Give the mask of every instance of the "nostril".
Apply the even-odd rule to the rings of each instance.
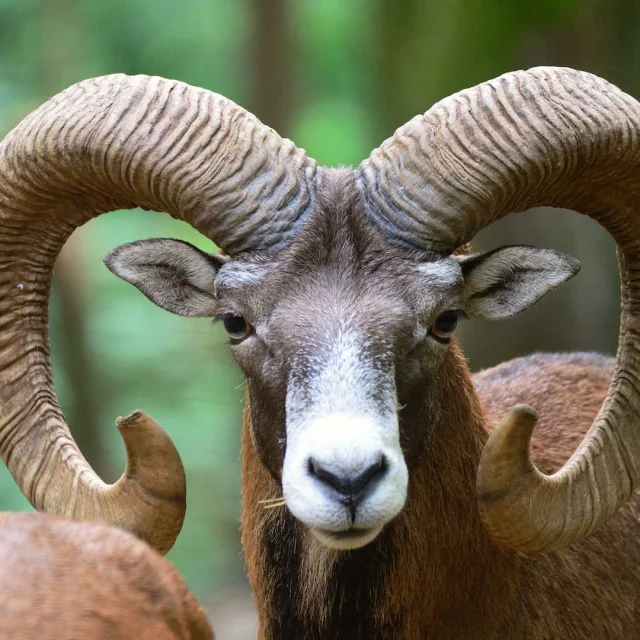
[[[308,464],[310,474],[331,487],[340,493],[347,494],[350,492],[350,486],[349,479],[333,473],[317,461],[311,458]]]
[[[386,457],[382,453],[377,460],[363,470],[359,470],[353,474],[337,474],[329,470],[326,466],[311,457],[308,462],[308,469],[309,473],[321,482],[329,486],[342,495],[348,498],[350,502],[355,503],[359,502],[362,498],[367,488],[375,481],[383,477],[386,473],[388,469],[388,462]]]
[[[355,496],[359,496],[372,481],[382,478],[386,474],[388,467],[388,463],[386,458],[382,453],[378,460],[363,471],[351,481],[352,491]]]

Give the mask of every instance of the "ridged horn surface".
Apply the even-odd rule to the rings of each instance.
[[[640,482],[640,103],[611,84],[588,73],[562,68],[543,67],[510,73],[448,97],[402,127],[362,163],[357,173],[371,219],[398,242],[447,254],[470,239],[484,227],[510,213],[540,206],[569,208],[596,219],[617,241],[622,288],[621,324],[617,362],[607,398],[579,448],[558,472],[548,477],[524,463],[529,457],[529,437],[522,437],[522,429],[534,428],[526,412],[517,411],[498,427],[482,457],[478,473],[478,498],[483,521],[494,537],[504,545],[530,553],[563,548],[578,541],[605,523],[622,506]],[[508,474],[504,465],[510,459],[515,467]]]
[[[164,553],[171,547],[182,525],[185,495],[183,467],[170,439],[150,418],[139,413],[119,423],[128,453],[127,472],[111,487],[98,478],[79,452],[58,406],[52,380],[48,340],[48,301],[53,264],[60,248],[73,229],[102,212],[137,207],[165,212],[185,221],[231,253],[274,250],[289,243],[314,200],[316,164],[300,150],[232,102],[214,93],[162,78],[116,75],[82,82],[57,95],[25,119],[0,144],[0,454],[22,490],[35,508],[73,517],[104,520],[136,533]]]

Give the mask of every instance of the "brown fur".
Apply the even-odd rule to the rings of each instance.
[[[638,493],[602,530],[562,552],[528,556],[500,548],[490,540],[479,519],[475,501],[475,471],[487,428],[517,402],[527,401],[539,410],[540,420],[533,447],[535,461],[543,471],[554,471],[572,454],[605,397],[613,362],[597,356],[534,356],[510,362],[475,376],[479,398],[475,395],[465,361],[453,351],[448,365],[450,408],[445,419],[446,441],[413,472],[406,508],[384,533],[388,539],[371,543],[380,549],[395,548],[394,563],[386,568],[384,585],[369,585],[375,595],[372,610],[361,614],[375,617],[374,637],[413,639],[476,638],[578,639],[635,638],[640,627],[638,561],[640,557],[640,538],[629,533],[637,528],[640,512]],[[290,588],[293,580],[277,557],[270,556],[261,542],[261,530],[275,527],[297,555],[306,553],[304,528],[294,523],[292,541],[287,538],[288,519],[285,510],[262,511],[256,500],[279,489],[261,464],[247,436],[251,426],[247,418],[243,428],[243,544],[261,618],[261,638],[294,637],[273,635],[272,622],[284,613],[271,607],[274,590]],[[323,637],[326,613],[317,601],[299,619],[310,618],[319,631],[306,637]],[[318,599],[317,574],[306,574],[303,563],[301,590],[311,589]],[[389,621],[398,623],[393,629],[385,631]],[[383,564],[386,559],[382,554],[376,560]]]
[[[437,318],[465,307],[471,298],[480,317],[507,317],[534,302],[531,293],[549,291],[544,255],[527,276],[511,261],[504,277],[473,289],[471,297],[448,257],[396,245],[366,216],[366,205],[349,170],[322,170],[313,210],[306,213],[292,244],[278,252],[235,256],[216,272],[213,262],[207,272],[215,281],[215,295],[207,294],[217,314],[242,317],[254,330],[231,344],[234,355],[247,377],[247,398],[242,441],[243,489],[242,536],[250,578],[256,594],[262,639],[351,640],[636,638],[640,625],[638,605],[640,547],[638,494],[602,530],[562,552],[529,557],[494,544],[480,521],[476,498],[476,470],[491,426],[516,403],[528,402],[538,409],[541,417],[533,452],[542,471],[554,471],[573,453],[605,396],[612,362],[596,356],[534,356],[502,365],[473,378],[456,343],[437,333]],[[344,398],[360,384],[370,411],[384,416],[397,411],[400,443],[409,478],[407,499],[401,511],[369,544],[347,551],[328,550],[286,507],[264,509],[263,500],[279,498],[290,427],[319,401],[313,383],[346,332],[359,359],[339,373],[338,385]],[[468,259],[461,268],[468,285],[488,254]],[[554,264],[564,263],[563,278],[575,273],[576,261],[554,254]],[[147,251],[164,265],[153,243],[139,243],[134,250]],[[151,291],[161,299],[168,290],[163,275]],[[188,285],[182,272],[177,274],[180,287]],[[321,408],[329,417],[334,407]],[[309,478],[301,473],[292,482]],[[193,259],[202,266],[201,253]]]
[[[640,535],[640,501],[637,494],[603,529],[564,551],[530,556],[499,547],[490,539],[479,518],[475,492],[475,475],[482,449],[492,425],[516,403],[527,402],[539,410],[540,420],[533,444],[534,459],[544,472],[556,470],[575,450],[605,397],[613,362],[599,356],[533,356],[510,362],[472,377],[455,341],[442,357],[425,345],[419,353],[407,349],[402,315],[390,321],[383,311],[386,298],[410,300],[415,294],[408,274],[416,261],[433,259],[392,246],[357,213],[361,205],[348,181],[338,174],[319,195],[322,216],[312,217],[289,252],[278,257],[277,266],[281,279],[272,292],[263,286],[259,297],[271,322],[284,329],[271,349],[280,359],[272,374],[256,368],[264,356],[238,359],[249,379],[242,448],[243,482],[242,537],[250,579],[254,589],[263,639],[391,639],[395,640],[527,638],[531,640],[637,638],[640,627]],[[403,510],[371,544],[353,551],[335,553],[324,550],[285,508],[264,510],[258,501],[280,495],[280,472],[284,450],[284,372],[290,367],[288,353],[308,341],[336,304],[353,297],[356,291],[362,320],[372,341],[395,335],[394,358],[400,410],[401,439],[410,474],[408,499]]]
[[[71,521],[51,515],[24,514],[0,514],[0,638],[10,640],[213,640],[213,634],[204,613],[174,568],[149,546],[122,530],[96,523]]]

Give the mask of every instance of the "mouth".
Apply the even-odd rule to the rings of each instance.
[[[341,531],[332,531],[311,527],[310,529],[312,533],[321,543],[330,548],[338,550],[351,550],[360,548],[368,544],[374,540],[380,532],[383,527],[363,528],[356,528],[356,527]]]

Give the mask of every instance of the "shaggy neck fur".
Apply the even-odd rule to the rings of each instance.
[[[559,552],[527,556],[497,546],[489,539],[478,517],[475,493],[475,472],[486,433],[484,422],[492,423],[513,403],[529,399],[540,409],[541,423],[533,442],[533,460],[548,474],[559,468],[579,443],[606,393],[613,363],[604,364],[591,356],[534,356],[507,363],[473,378],[482,395],[483,414],[466,363],[454,344],[443,369],[442,411],[418,412],[411,417],[413,428],[426,430],[429,435],[426,453],[411,471],[408,500],[402,513],[369,545],[357,551],[338,553],[321,548],[285,508],[264,510],[258,501],[279,495],[279,486],[261,462],[252,443],[247,410],[243,430],[243,545],[260,619],[260,638],[272,640],[326,639],[341,640],[437,640],[526,638],[532,640],[555,638],[637,638],[638,625],[638,573],[633,558],[640,557],[640,538],[632,535],[640,510],[640,492],[604,527],[578,544]],[[573,425],[573,429],[560,429],[557,423]]]
[[[336,552],[321,546],[284,508],[264,510],[258,501],[279,495],[280,488],[260,462],[250,438],[249,411],[245,413],[242,454],[243,464],[243,542],[251,580],[256,593],[263,638],[404,638],[446,627],[460,607],[481,606],[483,598],[471,597],[478,589],[492,559],[487,550],[491,546],[479,520],[475,503],[475,473],[485,435],[479,406],[466,365],[458,350],[453,348],[441,376],[454,382],[448,392],[456,394],[456,401],[444,404],[452,410],[435,415],[422,414],[422,424],[414,424],[413,428],[432,432],[427,453],[411,475],[407,502],[403,511],[373,543],[353,552]]]
[[[284,384],[260,387],[260,376],[250,375],[242,445],[243,485],[242,539],[260,619],[260,638],[272,640],[436,640],[468,638],[476,640],[637,637],[637,564],[628,560],[640,556],[640,538],[628,535],[637,525],[640,500],[631,500],[604,528],[563,552],[528,556],[499,547],[489,537],[479,518],[475,491],[476,471],[489,426],[518,402],[528,402],[539,411],[540,419],[533,443],[534,460],[545,474],[556,471],[576,448],[603,401],[612,371],[600,363],[574,362],[569,357],[529,359],[495,368],[476,378],[478,396],[466,362],[454,340],[440,364],[409,380],[401,375],[398,384],[400,436],[410,475],[407,501],[401,512],[371,544],[351,552],[336,552],[323,547],[285,507],[265,509],[262,500],[281,497],[280,473],[284,432]],[[287,260],[280,254],[278,268],[301,279],[307,265],[359,265],[349,274],[357,284],[358,270],[379,274],[408,259],[406,253],[391,245],[359,214],[359,201],[348,172],[337,172],[322,193],[320,212],[300,232],[298,249]],[[401,282],[404,274],[387,272]]]

